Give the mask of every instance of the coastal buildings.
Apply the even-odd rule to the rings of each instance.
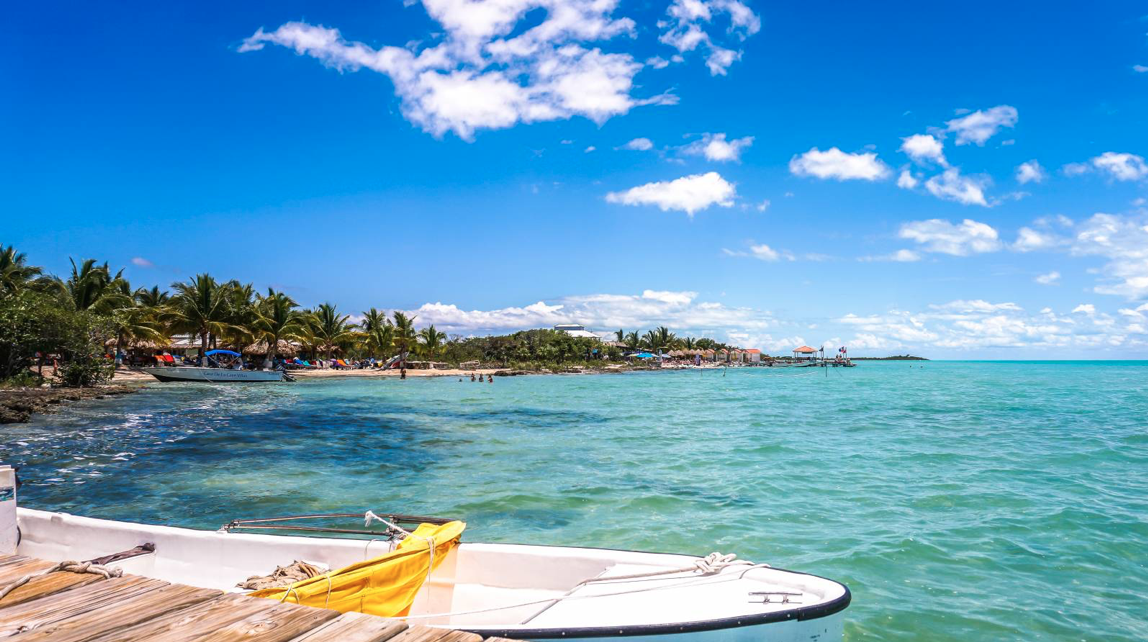
[[[597,340],[601,340],[600,336],[592,332],[586,330],[585,326],[578,324],[558,324],[554,326],[554,330],[564,332],[573,337],[586,338],[591,338]]]

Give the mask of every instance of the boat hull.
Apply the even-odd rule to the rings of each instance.
[[[177,367],[156,367],[144,368],[143,371],[151,375],[161,382],[209,382],[213,383],[278,382],[284,380],[283,373],[272,370],[268,371],[260,370],[233,370],[221,368],[211,368],[179,366]]]
[[[837,582],[806,574],[771,568],[732,567],[707,577],[685,572],[680,586],[671,586],[673,578],[630,579],[635,570],[691,567],[698,557],[571,547],[501,544],[462,543],[427,578],[411,609],[408,622],[522,640],[625,638],[629,642],[657,641],[690,642],[823,642],[842,639],[842,612],[851,601],[848,589]],[[88,559],[153,543],[155,552],[115,563],[128,573],[195,586],[236,591],[236,583],[297,559],[335,569],[385,554],[391,546],[386,541],[285,536],[207,531],[109,521],[20,508],[18,518],[23,537],[18,553],[49,560]],[[795,604],[754,602],[754,590],[793,591]],[[605,578],[601,584],[585,585],[586,578]]]

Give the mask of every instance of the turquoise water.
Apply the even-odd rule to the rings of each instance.
[[[508,378],[480,384],[454,379],[413,380],[343,379],[265,386],[156,385],[139,394],[76,406],[28,425],[0,427],[0,461],[22,465],[22,504],[102,517],[211,528],[237,517],[376,509],[462,517],[469,522],[466,540],[602,546],[700,554],[716,550],[844,581],[855,593],[845,624],[848,640],[1148,640],[1148,368],[1145,363],[865,363],[851,370],[775,369]]]

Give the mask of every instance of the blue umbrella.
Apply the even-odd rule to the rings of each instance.
[[[218,349],[220,350],[210,350],[204,353],[207,356],[212,356],[218,354],[223,354],[232,356],[236,357],[240,357],[242,355],[240,353],[228,350]]]

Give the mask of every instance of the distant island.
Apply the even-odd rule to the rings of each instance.
[[[906,354],[904,355],[895,355],[884,357],[852,357],[852,360],[857,361],[866,361],[873,360],[878,361],[882,360],[895,361],[927,361],[927,358]]]

